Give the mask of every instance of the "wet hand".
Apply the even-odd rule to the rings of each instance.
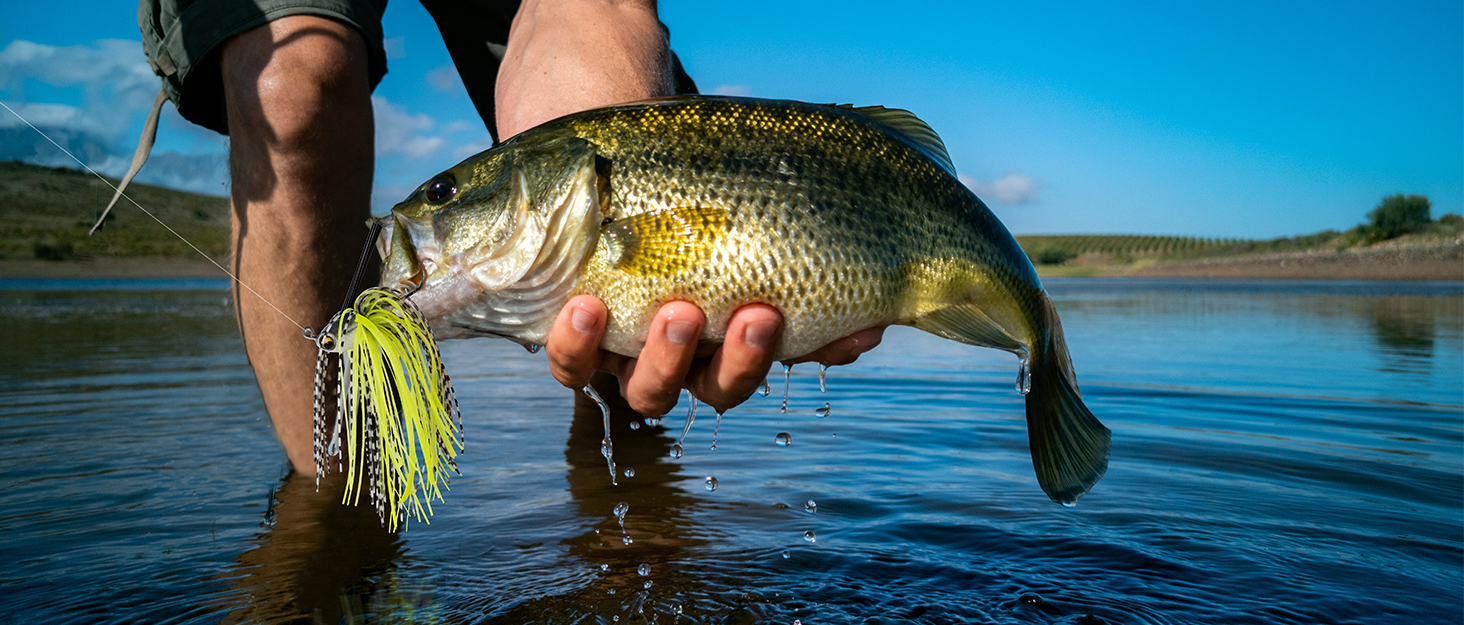
[[[697,306],[681,301],[664,303],[652,323],[645,345],[636,359],[598,349],[609,313],[599,300],[590,296],[577,296],[566,304],[553,326],[546,347],[553,375],[564,385],[577,390],[583,387],[598,368],[618,377],[622,394],[632,408],[644,415],[655,416],[667,413],[677,402],[682,388],[690,389],[696,398],[721,413],[745,401],[761,384],[769,370],[782,327],[781,313],[769,306],[755,303],[735,311],[727,329],[725,343],[708,359],[694,359],[698,340],[707,320]],[[848,364],[879,343],[884,328],[870,328],[841,339],[805,356],[788,360],[785,364],[816,361],[831,365]]]

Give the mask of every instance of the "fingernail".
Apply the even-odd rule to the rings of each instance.
[[[744,330],[743,341],[750,347],[757,349],[766,349],[770,348],[778,327],[778,321],[768,321],[754,322],[747,325]]]
[[[679,345],[685,345],[690,343],[695,340],[698,329],[695,323],[688,321],[668,321],[665,327],[665,336],[671,343]]]
[[[587,334],[593,331],[596,324],[596,319],[593,315],[584,310],[576,308],[572,310],[571,319],[571,323],[575,330]]]

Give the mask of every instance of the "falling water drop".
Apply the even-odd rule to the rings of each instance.
[[[644,419],[645,426],[652,427],[658,426],[661,420],[660,418],[652,417],[648,417]]]
[[[680,459],[683,455],[684,451],[683,446],[679,444],[673,444],[670,454],[673,459]]]
[[[681,448],[684,443],[685,438],[689,432],[690,428],[694,422],[696,414],[698,400],[688,390],[688,396],[690,399],[690,405],[680,438],[678,440],[676,446]],[[672,456],[679,458],[679,455]]]
[[[623,520],[628,512],[629,504],[625,502],[621,502],[616,504],[613,510],[613,514],[618,518]]]
[[[718,486],[718,481],[715,477],[711,476],[707,476],[705,479],[705,487],[707,491],[715,491]]]
[[[622,539],[623,544],[628,545],[632,544],[634,541],[629,535],[625,535]]]
[[[763,397],[767,397],[770,393],[771,389],[768,379],[765,377],[759,390],[760,395]]]
[[[541,349],[541,345],[532,343],[527,344],[522,345],[529,353],[534,354],[538,353]]]
[[[811,514],[817,513],[818,504],[813,500],[807,500],[804,506],[805,511]]]
[[[627,467],[623,472],[623,477],[630,478],[635,476],[635,472],[634,468]]]
[[[791,445],[791,435],[785,432],[780,432],[775,437],[775,444],[786,447]]]
[[[829,403],[826,402],[825,406],[822,407],[815,410],[815,416],[818,418],[824,418],[828,417],[831,411],[831,407]]]
[[[643,585],[644,590],[645,589],[649,589],[653,586],[653,582],[650,580],[646,580]]]
[[[804,532],[803,537],[805,541],[812,543],[816,542],[816,535],[814,531],[811,530]]]
[[[788,559],[792,556],[791,555],[788,551],[783,551],[781,554],[783,559]]]
[[[719,411],[716,414],[716,419],[714,429],[714,438],[711,445],[711,450],[717,450],[717,441],[719,437],[720,423],[722,419],[723,413]]]
[[[607,563],[603,563],[599,565],[599,567],[602,572],[608,572],[610,568],[610,567]]]
[[[1028,367],[1029,363],[1028,359],[1022,358],[1020,362],[1018,374],[1015,385],[1017,391],[1023,395],[1029,394],[1031,389],[1031,374]]]
[[[819,376],[820,391],[823,393],[827,393],[826,380],[826,375],[829,365],[820,363]]]
[[[646,563],[641,563],[637,568],[637,573],[641,576],[648,576],[651,571],[650,565]]]
[[[782,414],[786,414],[787,410],[788,402],[789,388],[791,372],[791,365],[785,365],[785,386],[781,411]]]
[[[634,430],[638,430],[641,426],[640,422],[632,420],[629,424],[630,429],[634,431]]]
[[[605,456],[612,481],[612,485],[618,485],[616,477],[617,472],[613,458],[613,445],[610,432],[610,413],[608,405],[594,390],[588,383],[582,390],[589,397],[595,402],[602,412],[604,435],[600,452]]]

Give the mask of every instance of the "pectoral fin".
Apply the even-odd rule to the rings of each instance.
[[[601,227],[602,238],[611,255],[613,265],[616,269],[637,275],[656,276],[670,276],[696,265],[707,262],[718,242],[725,233],[729,219],[726,210],[714,208],[690,207],[676,207],[650,211],[608,223]]]

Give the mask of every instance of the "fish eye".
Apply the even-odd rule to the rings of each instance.
[[[457,191],[456,183],[454,177],[449,173],[442,173],[429,182],[425,190],[425,196],[427,201],[432,204],[439,204],[451,198]]]

